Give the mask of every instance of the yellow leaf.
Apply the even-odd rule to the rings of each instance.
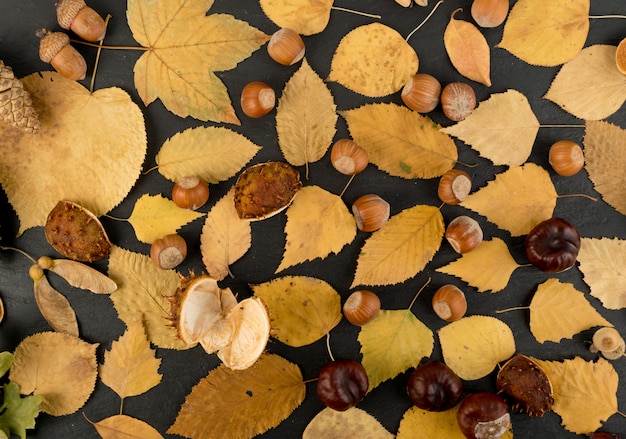
[[[450,137],[440,132],[440,126],[428,118],[403,106],[393,104],[381,103],[365,105],[355,109],[339,112],[347,121],[352,138],[367,151],[370,162],[389,174],[404,178],[431,178],[441,176],[447,171],[453,168],[458,158],[457,148]]]
[[[619,309],[626,308],[626,241],[615,238],[611,239],[607,238],[598,239],[590,238],[582,238],[580,251],[578,256],[579,268],[583,275],[583,280],[590,288],[590,294],[600,300],[605,308],[612,309]]]
[[[593,432],[600,428],[603,422],[618,411],[617,391],[619,378],[617,373],[609,361],[601,358],[596,362],[587,362],[580,357],[576,357],[562,362],[552,361],[535,360],[546,373],[553,387],[554,403],[552,410],[561,417],[563,426],[568,430],[580,434],[585,434]]]
[[[72,335],[53,332],[43,332],[27,337],[17,346],[14,352],[14,360],[10,370],[9,379],[19,385],[21,394],[31,394],[42,395],[41,410],[53,416],[61,416],[73,413],[82,407],[93,392],[97,375],[96,344],[90,344]]]
[[[340,296],[329,284],[322,280],[304,276],[286,276],[261,284],[252,286],[255,295],[261,298],[268,308],[271,322],[271,335],[282,342],[290,346],[297,347],[308,345],[320,339],[339,323],[342,317]]]
[[[51,267],[43,267],[48,269],[64,279],[69,284],[74,287],[88,290],[96,294],[109,294],[117,289],[115,282],[105,275],[85,264],[77,261],[66,259],[53,259]]]
[[[412,367],[416,367],[424,357],[430,357],[434,347],[434,336],[432,332],[426,325],[416,318],[411,310],[381,310],[376,318],[361,328],[357,339],[361,345],[362,363],[368,374],[370,390],[387,380],[395,377]]]
[[[311,68],[305,59],[300,67],[286,84],[278,104],[276,116],[276,128],[278,135],[279,146],[287,162],[294,166],[308,165],[321,159],[325,154],[333,139],[336,129],[337,115],[335,111],[336,107],[332,95],[322,80]]]
[[[499,227],[509,231],[514,236],[526,235],[536,225],[542,221],[551,218],[556,204],[557,194],[548,172],[541,167],[533,163],[528,163],[522,166],[512,168],[496,176],[495,180],[490,182],[484,187],[468,196],[460,205],[485,216]]]
[[[322,32],[327,26],[330,16],[331,8],[333,4],[333,0],[260,0],[260,5],[267,17],[281,28],[289,28],[294,30],[301,35],[312,35]]]
[[[165,2],[147,2],[139,0],[128,0],[127,19],[136,41],[148,49],[135,64],[135,87],[146,106],[159,97],[168,110],[181,117],[191,116],[200,120],[239,124],[225,86],[213,72],[229,70],[248,57],[269,39],[267,35],[246,23],[226,14],[205,15],[213,3],[213,0],[172,0]]]
[[[186,176],[196,176],[212,184],[227,180],[237,174],[258,152],[261,148],[242,135],[223,127],[198,127],[188,129],[173,136],[164,143],[155,158],[160,173],[169,180],[174,181]]]
[[[498,292],[504,289],[507,285],[513,272],[520,266],[512,257],[505,242],[499,238],[495,237],[491,240],[482,242],[477,248],[470,252],[464,254],[458,259],[436,270],[436,271],[459,277],[470,285],[476,287],[480,293],[490,291],[494,293]]]
[[[388,223],[368,238],[362,248],[357,263],[357,268],[351,288],[360,285],[389,285],[402,282],[414,276],[425,267],[440,247],[444,231],[444,224],[442,215],[438,208],[425,205],[419,205],[407,209],[391,217]]]
[[[493,317],[487,316],[475,315],[466,317],[448,324],[440,329],[438,333],[445,363],[463,380],[476,380],[484,377],[491,373],[499,362],[506,360],[516,353],[515,341],[511,329],[503,322]]]
[[[453,12],[450,20],[444,32],[444,43],[447,52],[453,65],[459,73],[469,79],[483,84],[487,86],[491,86],[490,73],[490,50],[489,45],[479,29],[472,23],[462,20],[455,19],[454,16],[461,8]]]
[[[339,437],[347,439],[393,439],[394,435],[385,429],[376,418],[369,414],[365,411],[355,407],[352,407],[345,411],[338,411],[327,407],[315,416],[309,423],[303,433],[302,439],[335,439]]]
[[[143,194],[136,202],[133,211],[128,219],[132,226],[139,241],[150,244],[157,239],[161,238],[166,235],[175,233],[180,228],[205,214],[188,209],[181,209],[172,201],[160,195],[155,195]]]
[[[120,414],[109,417],[92,424],[102,439],[162,439],[163,437],[158,431],[148,424],[138,419],[125,415]]]
[[[570,0],[558,2],[548,2],[541,0],[519,0],[514,5],[505,24],[502,39],[496,47],[504,48],[527,63],[542,66],[556,66],[569,61],[575,57],[583,47],[586,40],[589,28],[589,18],[590,0]]]
[[[162,360],[155,357],[155,351],[151,348],[146,336],[142,322],[138,319],[128,326],[127,330],[117,341],[113,341],[110,350],[104,352],[104,362],[99,368],[99,374],[102,382],[113,390],[122,398],[139,395],[146,392],[160,383],[162,376],[158,371]]]
[[[70,200],[84,207],[98,216],[108,212],[122,201],[129,193],[141,171],[147,147],[146,134],[142,113],[127,93],[118,88],[101,89],[91,93],[78,82],[67,79],[55,72],[43,72],[30,75],[22,80],[24,87],[30,94],[42,125],[38,134],[25,134],[16,131],[8,124],[0,124],[0,148],[3,152],[0,164],[0,182],[20,220],[19,234],[31,227],[44,225],[49,213],[60,200]]]
[[[265,354],[250,368],[243,370],[232,370],[224,366],[220,366],[199,382],[187,397],[173,425],[166,432],[194,439],[243,439],[258,435],[276,426],[291,414],[304,400],[306,390],[299,367],[274,354]]]
[[[526,97],[516,90],[509,90],[503,93],[494,94],[487,100],[483,102],[464,120],[456,124],[442,129],[443,132],[457,137],[477,151],[482,156],[489,159],[496,165],[508,165],[512,167],[521,165],[529,158],[540,125],[530,106]]]
[[[350,212],[341,198],[317,186],[306,186],[301,189],[286,212],[287,218],[285,229],[287,240],[282,260],[276,272],[281,271],[291,266],[318,258],[325,258],[331,253],[337,253],[355,238],[357,229],[354,217]],[[310,238],[315,235],[315,239]]]
[[[562,283],[557,279],[550,279],[539,285],[530,305],[530,330],[539,343],[547,341],[559,342],[563,338],[570,338],[577,333],[595,326],[612,326],[612,324],[602,317],[585,298],[583,293],[579,291],[570,283]]]
[[[418,71],[418,58],[414,50],[397,31],[385,25],[378,23],[373,23],[358,27],[349,32],[340,42],[333,56],[328,81],[334,81],[355,92],[370,97],[380,97],[389,95],[400,90],[411,76]]]

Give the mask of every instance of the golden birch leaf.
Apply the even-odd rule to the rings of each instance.
[[[378,23],[372,23],[355,28],[342,38],[332,58],[330,72],[327,80],[337,82],[352,91],[370,97],[383,97],[399,91],[413,74],[418,70],[418,58],[414,50],[397,31],[385,25]]]
[[[581,119],[590,120],[598,120],[603,119],[615,113],[623,104],[626,99],[626,76],[617,69],[615,61],[616,47],[608,45],[593,45],[582,50],[575,58],[564,65],[556,76],[544,98],[552,101],[560,106],[564,110]]]
[[[391,379],[413,367],[417,366],[423,358],[431,355],[434,348],[434,334],[425,324],[418,320],[410,309],[404,310],[381,310],[376,318],[361,328],[357,339],[361,345],[362,363],[368,375],[370,391],[386,380]]]
[[[360,285],[389,285],[402,282],[414,276],[425,267],[440,247],[444,231],[444,224],[442,214],[436,206],[418,205],[411,208],[406,209],[390,218],[389,222],[375,232],[365,241],[358,258],[355,276],[351,288]]]
[[[149,48],[134,65],[135,85],[143,103],[147,105],[159,98],[168,110],[181,117],[191,116],[199,120],[240,124],[233,108],[225,86],[214,72],[229,70],[248,57],[269,39],[267,35],[246,23],[226,14],[207,14],[207,10],[213,5],[213,0],[172,0],[165,2],[147,2],[139,0],[128,0],[127,19],[135,40],[144,47]]]
[[[194,387],[187,397],[173,425],[168,429],[167,433],[195,439],[246,439],[260,434],[276,426],[291,414],[304,400],[306,389],[300,369],[295,365],[274,354],[264,354],[250,368],[243,370],[232,370],[222,365],[212,371]]]
[[[320,77],[313,71],[305,58],[300,67],[286,84],[278,104],[276,116],[276,129],[280,148],[287,162],[294,166],[302,166],[320,160],[325,154],[332,142],[336,129],[337,116],[335,103],[332,95]]]
[[[339,112],[347,122],[352,138],[367,151],[369,161],[382,170],[394,176],[410,179],[417,178],[431,178],[438,177],[453,168],[458,158],[458,152],[453,140],[447,135],[441,132],[440,126],[427,117],[402,106],[390,103],[366,104],[356,109]],[[417,127],[409,130],[405,127]]]
[[[547,2],[540,0],[519,0],[514,5],[510,12],[504,27],[502,39],[496,47],[502,48],[507,50],[517,57],[530,64],[541,66],[556,66],[572,60],[581,51],[587,38],[589,27],[589,20],[590,0],[571,0],[556,2]]]
[[[355,238],[357,231],[354,217],[343,202],[342,198],[317,186],[306,186],[301,189],[286,212],[287,220],[285,231],[287,238],[283,257],[276,271],[277,273],[291,266],[318,258],[326,258],[330,253],[338,254],[343,247]],[[315,235],[315,239],[310,238]]]
[[[79,331],[76,315],[68,299],[62,294],[52,287],[43,272],[42,276],[34,281],[34,295],[38,308],[42,315],[54,331],[65,333],[78,337]]]
[[[522,165],[529,157],[539,129],[540,125],[525,96],[518,91],[510,89],[505,92],[493,94],[489,99],[483,102],[464,120],[441,130],[445,133],[456,137],[469,145],[482,156],[489,159],[496,165],[507,165],[511,167]]]
[[[472,286],[477,288],[479,292],[489,292],[496,293],[504,289],[509,282],[512,274],[520,265],[515,261],[510,253],[506,243],[499,238],[495,237],[491,240],[482,242],[477,248],[444,266],[437,269],[436,271],[458,277]]]
[[[67,79],[55,72],[43,72],[30,75],[22,80],[24,87],[30,94],[42,125],[38,134],[25,134],[13,129],[9,124],[0,124],[0,148],[3,152],[0,162],[0,182],[20,220],[19,234],[32,227],[45,225],[48,214],[60,200],[70,200],[86,208],[97,216],[103,215],[119,204],[128,194],[140,174],[147,149],[147,142],[143,116],[140,110],[127,93],[118,88],[101,89],[92,93],[78,82]]]
[[[570,283],[563,283],[554,277],[539,285],[530,305],[530,330],[539,343],[550,341],[558,343],[562,338],[569,338],[582,331],[595,326],[614,326],[601,316],[586,299],[583,293],[579,291]]]
[[[590,294],[600,300],[605,308],[612,309],[621,309],[626,308],[626,241],[615,238],[611,239],[607,238],[598,239],[592,238],[581,238],[581,246],[578,257],[579,268],[583,275],[583,280],[590,288]]]
[[[271,323],[270,333],[273,337],[290,346],[299,347],[313,343],[329,333],[340,321],[342,317],[340,296],[329,284],[322,280],[304,276],[287,276],[277,278],[268,282],[252,286],[255,295],[263,300],[268,309]]]
[[[109,258],[109,276],[117,282],[118,288],[110,297],[118,314],[119,318],[129,326],[139,318],[143,321],[149,341],[159,347],[173,349],[185,349],[189,347],[178,338],[178,332],[170,323],[173,318],[167,298],[174,295],[179,285],[179,276],[174,270],[164,270],[157,268],[147,256],[114,246],[111,251]]]
[[[43,257],[38,260],[39,265],[44,264],[43,268],[48,269],[64,279],[69,284],[74,287],[88,290],[96,294],[109,294],[117,289],[117,285],[112,279],[89,266],[83,263],[77,261],[66,259],[52,259],[47,257]]]
[[[150,244],[157,239],[161,238],[166,235],[175,233],[178,229],[204,215],[203,213],[198,212],[188,209],[179,208],[174,202],[160,195],[155,195],[143,194],[136,202],[128,222],[132,225],[138,240],[145,243]]]
[[[496,318],[488,316],[472,315],[448,324],[440,329],[438,333],[445,363],[461,378],[465,380],[476,380],[484,377],[491,373],[499,362],[506,360],[515,354],[516,349],[513,334],[508,325]]]
[[[344,438],[375,439],[393,439],[394,435],[384,428],[377,419],[365,411],[356,407],[352,407],[345,411],[338,411],[327,407],[317,414],[309,423],[303,432],[302,439],[335,439],[339,437]]]
[[[617,391],[619,378],[617,373],[608,360],[601,358],[596,362],[586,361],[580,357],[576,357],[562,362],[554,361],[547,361],[534,359],[546,373],[553,387],[554,403],[552,410],[561,417],[563,426],[569,431],[580,434],[585,434],[593,432],[600,428],[603,422],[618,411]]]
[[[511,168],[500,174],[486,186],[471,194],[460,204],[482,215],[502,229],[507,230],[514,236],[526,235],[533,227],[542,221],[551,218],[556,205],[557,195],[556,190],[547,171],[534,163],[528,163],[522,166]]]
[[[98,433],[102,439],[163,439],[163,436],[153,427],[141,420],[125,415],[120,414],[109,417],[97,422],[92,423]]]
[[[449,57],[453,65],[460,74],[471,80],[478,82],[487,86],[491,86],[490,73],[490,48],[485,38],[479,29],[473,24],[467,21],[454,19],[454,16],[461,8],[454,11],[444,32],[444,44]]]
[[[103,383],[112,389],[123,399],[127,397],[143,394],[160,383],[163,376],[158,372],[162,360],[155,357],[155,350],[150,347],[142,322],[138,319],[132,323],[117,341],[113,341],[110,350],[104,352],[104,363],[99,366],[99,375]]]
[[[260,0],[260,5],[263,11],[268,18],[281,28],[289,28],[295,30],[298,34],[307,36],[322,32],[326,27],[330,18],[330,14],[333,3],[333,0]]]
[[[72,335],[53,332],[36,333],[24,339],[15,349],[13,365],[10,370],[9,379],[19,385],[21,394],[33,394],[42,396],[41,410],[53,416],[61,416],[73,413],[80,409],[85,403],[93,392],[97,376],[96,344],[90,344]]]

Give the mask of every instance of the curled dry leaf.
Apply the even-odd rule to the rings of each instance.
[[[333,0],[260,0],[260,5],[267,17],[280,27],[294,29],[298,34],[307,36],[322,32],[326,27],[330,18],[331,9],[333,4]]]
[[[37,262],[40,267],[50,270],[61,277],[72,286],[78,288],[88,290],[96,294],[109,294],[117,289],[117,284],[112,279],[89,266],[76,261],[64,259],[53,259],[45,256],[39,258]]]
[[[309,423],[303,432],[302,439],[334,439],[338,437],[349,438],[353,437],[363,439],[393,439],[395,436],[382,426],[378,420],[364,410],[354,407],[352,407],[345,411],[338,411],[327,407],[317,414]]]

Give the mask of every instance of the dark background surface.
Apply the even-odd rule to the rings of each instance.
[[[498,294],[480,293],[456,279],[434,271],[457,257],[445,242],[431,263],[418,275],[401,284],[374,288],[386,309],[406,309],[415,293],[429,278],[433,279],[412,308],[417,317],[435,331],[444,325],[429,308],[432,294],[443,283],[455,283],[466,291],[470,314],[494,315],[495,310],[528,304],[537,285],[551,277],[528,266],[515,271],[507,288]],[[220,362],[199,347],[186,351],[157,350],[163,381],[144,395],[125,399],[123,413],[143,420],[163,433],[172,425],[185,398],[195,384]],[[579,120],[542,98],[559,68],[532,67],[496,46],[502,35],[502,26],[482,31],[492,48],[491,88],[469,81],[481,102],[493,94],[513,87],[526,95],[541,124],[581,124]],[[1,0],[0,5],[0,57],[20,77],[51,68],[39,60],[36,30],[43,27],[58,31],[53,0]],[[264,46],[232,70],[218,73],[227,87],[242,126],[228,126],[263,147],[253,161],[282,160],[274,125],[275,111],[256,121],[242,114],[238,104],[241,87],[254,80],[266,81],[280,95],[285,83],[300,66],[284,67],[271,61]],[[127,91],[144,113],[148,139],[148,153],[143,169],[154,167],[154,157],[165,140],[189,127],[214,125],[170,114],[158,101],[145,108],[134,89],[133,67],[142,52],[105,50],[102,54],[95,83],[96,89],[117,86]],[[31,262],[15,252],[1,252],[0,257],[0,294],[6,306],[6,318],[0,325],[0,351],[12,351],[25,336],[50,329],[36,307],[28,271]],[[252,294],[248,285],[272,280],[284,250],[284,214],[253,224],[253,248],[231,268],[235,278],[223,281],[243,298]],[[436,192],[437,180],[405,180],[389,176],[372,165],[351,184],[343,197],[348,206],[362,194],[375,192],[391,203],[392,215],[417,204],[440,205]],[[443,46],[443,31],[453,10],[463,8],[455,18],[469,20],[471,0],[447,0],[409,41],[420,59],[419,71],[436,76],[442,84],[463,79],[453,68]],[[67,296],[77,313],[82,339],[99,344],[98,359],[125,330],[109,298],[75,290],[49,275],[52,284]],[[82,415],[96,422],[119,412],[119,397],[99,381],[91,398],[76,414],[56,418],[45,414],[38,416],[36,429],[27,433],[28,438],[97,438],[97,432]],[[570,220],[584,237],[614,237],[626,239],[626,218],[601,200],[595,203],[583,198],[558,199],[555,215]],[[559,343],[538,344],[528,329],[528,312],[520,311],[497,315],[515,332],[518,352],[544,359],[557,360],[579,356],[589,360],[597,357],[586,350],[594,330],[585,331]],[[360,231],[355,241],[337,255],[292,267],[280,274],[312,275],[327,281],[346,299],[360,248],[369,235]],[[357,26],[374,20],[334,9],[325,32],[305,38],[308,62],[322,79],[328,76],[332,55],[342,36]],[[558,194],[581,193],[599,197],[584,170],[574,177],[559,177],[548,167],[547,150],[559,138],[582,142],[583,128],[541,128],[529,160],[549,169]],[[379,419],[394,434],[404,413],[411,405],[405,390],[408,372],[375,388],[358,406]],[[380,22],[392,27],[405,36],[423,20],[433,6],[405,9],[391,0],[336,1],[334,5],[382,15]],[[36,257],[44,255],[59,257],[45,240],[42,228],[30,229],[17,239],[18,219],[0,191],[2,245],[17,247]],[[329,358],[324,339],[303,348],[291,348],[271,339],[267,349],[299,365],[305,379],[313,379]],[[315,384],[308,384],[306,400],[288,419],[261,437],[274,438],[299,437],[312,418],[324,407],[315,395]],[[513,414],[515,438],[580,438],[562,429],[558,415],[548,412],[542,419]],[[124,0],[93,0],[88,3],[102,15],[111,14],[106,45],[136,45],[126,21]],[[256,0],[216,1],[210,12],[227,12],[271,35],[278,28],[262,12]],[[172,184],[155,171],[139,178],[128,197],[110,215],[128,218],[137,199],[145,193],[170,195]],[[360,358],[357,329],[344,320],[331,333],[330,345],[335,358]],[[473,176],[473,191],[483,186],[506,167],[495,167],[458,140],[459,162],[479,164],[467,171]],[[626,34],[624,20],[592,20],[586,46],[599,43],[616,45]],[[309,183],[339,194],[348,179],[332,169],[328,156],[311,166]],[[113,244],[147,255],[150,247],[137,241],[130,225],[101,218]],[[180,230],[192,253],[178,271],[203,270],[199,249],[202,218]],[[371,101],[400,102],[399,93],[379,100],[361,97],[332,82],[328,84],[339,110],[351,109]],[[524,264],[523,238],[514,238],[471,212],[481,222],[487,239],[498,236],[506,241],[515,260]],[[599,301],[587,294],[588,300],[625,335],[624,310],[605,310]],[[626,13],[622,0],[609,0],[592,4],[591,15]],[[234,179],[211,186],[211,201],[200,210],[205,212],[232,187]],[[577,267],[556,276],[588,294]],[[603,429],[626,434],[626,419],[614,414]],[[493,389],[493,374],[484,379],[465,383],[467,391]],[[441,209],[446,222],[467,211],[460,207],[445,206]],[[94,48],[75,45],[92,67],[97,53]],[[626,129],[626,110],[622,109],[607,120]],[[626,358],[612,362],[623,381],[626,374]],[[444,126],[451,125],[438,108],[429,116]],[[349,136],[344,120],[339,118],[336,139]],[[619,392],[620,408],[624,410],[626,391],[621,384]],[[440,346],[436,343],[432,359],[441,359]],[[93,265],[105,272],[106,260]],[[88,87],[93,67],[83,84]]]

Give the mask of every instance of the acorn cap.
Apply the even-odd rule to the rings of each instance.
[[[56,4],[56,8],[57,18],[59,25],[64,29],[70,29],[71,25],[73,21],[76,17],[79,11],[86,6],[85,0],[59,0]]]
[[[40,38],[39,55],[41,60],[48,63],[56,56],[61,49],[70,43],[70,40],[68,35],[62,32],[52,32],[43,29],[37,32],[37,34]]]

